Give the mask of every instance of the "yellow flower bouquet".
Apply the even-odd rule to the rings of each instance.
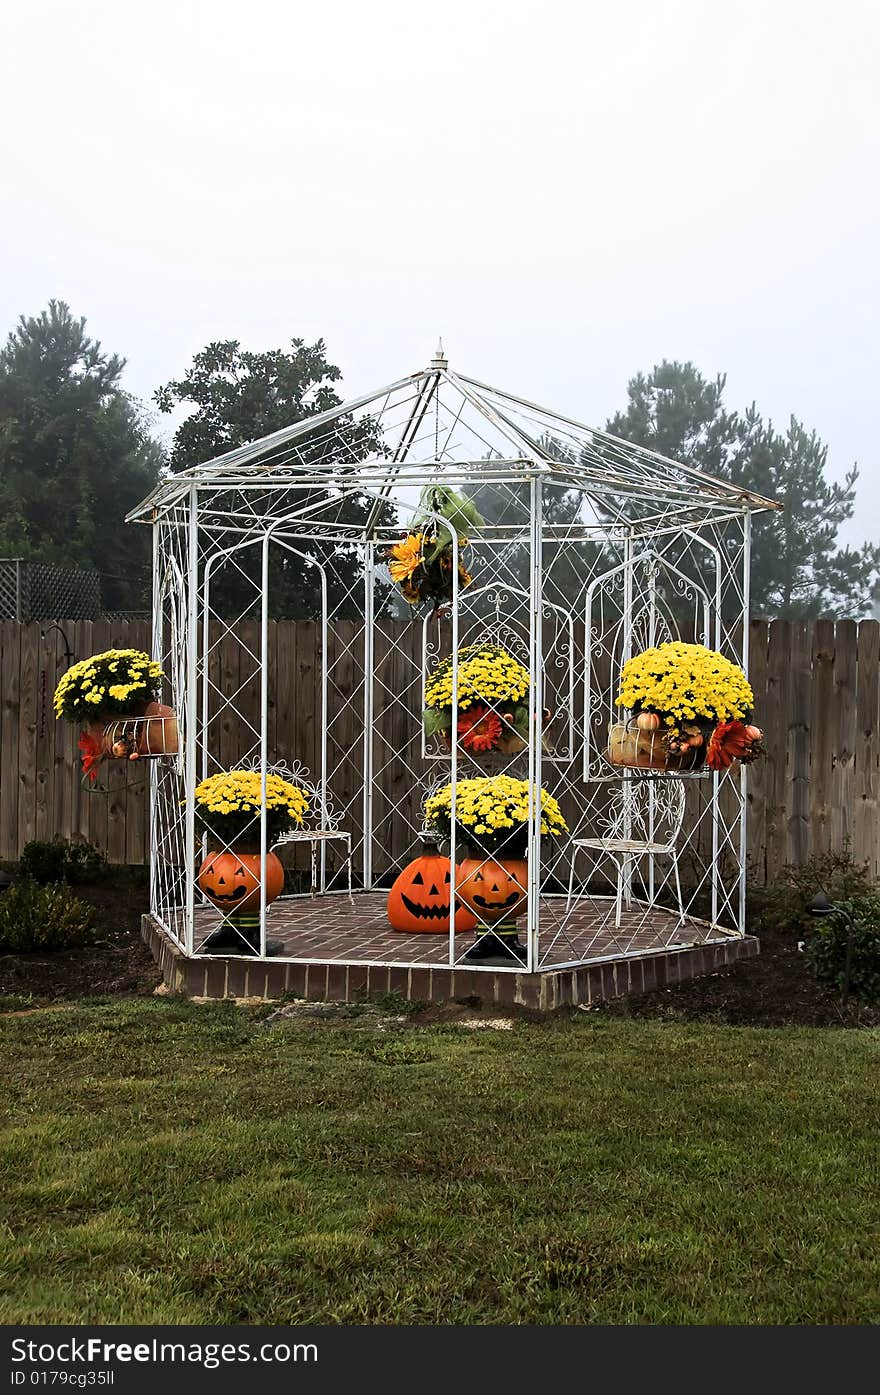
[[[529,733],[529,702],[530,679],[528,670],[502,647],[490,644],[475,644],[458,650],[457,687],[458,709],[458,736],[465,748],[477,752],[504,749],[515,735],[518,744],[527,744]],[[451,655],[437,665],[426,686],[423,720],[427,737],[438,733],[451,741],[453,690],[453,661]]]
[[[512,855],[524,853],[527,836],[529,812],[529,783],[507,775],[496,775],[457,781],[455,820],[458,840],[475,846],[485,853],[506,852]],[[449,839],[452,826],[452,786],[451,782],[426,799],[424,809],[427,825],[441,838]],[[556,799],[541,788],[540,795],[541,818],[540,827],[542,835],[552,836],[567,833],[568,827]]]
[[[194,792],[194,805],[198,827],[219,843],[228,846],[238,843],[259,844],[262,800],[261,772],[257,769],[220,772],[201,780]],[[284,834],[302,825],[309,808],[309,798],[302,788],[276,774],[268,773],[266,779],[266,804],[267,842],[269,847]]]
[[[676,641],[650,648],[630,659],[623,667],[616,704],[631,711],[636,729],[630,742],[626,727],[612,727],[608,755],[614,764],[669,765],[675,768],[696,768],[707,759],[711,769],[724,769],[733,759],[750,760],[762,752],[760,729],[749,724],[754,695],[743,670],[723,655],[704,646]],[[625,759],[628,744],[644,747],[642,759]],[[657,746],[657,757],[647,748]]]
[[[163,675],[162,667],[146,653],[131,649],[112,649],[73,664],[62,677],[54,692],[54,709],[56,718],[77,722],[92,722],[111,716],[137,716],[149,703],[157,700]]]

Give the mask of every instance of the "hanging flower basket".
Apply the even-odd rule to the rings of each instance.
[[[83,773],[93,783],[103,759],[177,754],[178,748],[177,723],[172,709],[157,701],[164,673],[161,666],[143,651],[127,649],[106,651],[72,665],[60,679],[54,695],[55,717],[86,725],[79,739]]]
[[[752,690],[742,669],[720,654],[701,645],[672,642],[649,649],[629,660],[624,666],[616,703],[631,710],[632,720],[610,725],[606,756],[610,764],[626,768],[689,771],[706,764],[714,771],[721,771],[737,760],[747,763],[764,753],[761,730],[748,721],[754,700]]]
[[[458,707],[457,736],[463,749],[476,756],[493,752],[514,754],[527,748],[530,722],[529,700],[530,680],[528,670],[502,647],[490,643],[463,647],[458,653],[457,685]],[[438,664],[426,686],[423,721],[427,737],[436,735],[446,750],[452,747],[453,664],[451,655]]]
[[[408,534],[389,549],[387,560],[391,576],[406,603],[413,606],[430,600],[436,608],[451,601],[453,594],[453,534],[457,541],[459,554],[469,546],[468,532],[483,525],[483,520],[472,501],[446,486],[427,486],[422,492],[418,513]],[[460,590],[470,585],[473,579],[459,557],[458,566],[458,586]]]

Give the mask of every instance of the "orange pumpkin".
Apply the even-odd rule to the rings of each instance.
[[[246,910],[259,911],[260,901],[260,853],[240,853],[230,850],[209,854],[202,863],[197,876],[197,884],[206,897],[219,909],[239,913]],[[273,852],[266,852],[266,905],[275,900],[284,888],[284,871],[281,862]]]
[[[449,933],[451,865],[448,858],[441,856],[434,844],[425,844],[423,854],[406,866],[393,883],[388,897],[387,912],[392,929],[404,933]],[[473,931],[477,925],[474,916],[462,906],[455,913],[455,932]]]
[[[493,924],[514,919],[525,910],[528,884],[528,865],[524,859],[493,859],[467,858],[462,861],[456,887],[456,897],[472,910],[481,924]]]
[[[640,712],[636,719],[636,724],[639,730],[649,732],[658,730],[660,726],[660,718],[658,714],[653,712]]]
[[[144,716],[149,719],[143,722],[138,742],[138,754],[143,755],[172,755],[177,753],[179,738],[176,718],[173,708],[161,703],[152,702],[146,705]]]

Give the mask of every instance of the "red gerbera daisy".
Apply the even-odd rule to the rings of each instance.
[[[483,704],[477,703],[459,715],[457,727],[458,734],[465,748],[477,752],[484,752],[493,749],[502,734],[502,724],[498,715]]]
[[[710,769],[720,771],[730,766],[733,761],[748,755],[752,746],[752,742],[746,731],[745,724],[735,719],[719,724],[714,730],[709,742],[706,762]]]
[[[81,732],[78,741],[78,747],[81,753],[81,765],[83,774],[93,783],[97,780],[97,768],[103,756],[103,750],[102,743],[86,732]]]

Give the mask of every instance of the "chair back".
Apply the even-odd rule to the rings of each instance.
[[[686,796],[685,781],[672,775],[634,773],[624,777],[618,784],[611,786],[608,804],[599,820],[600,836],[605,839],[652,846],[656,852],[673,851],[680,835],[684,817]]]

